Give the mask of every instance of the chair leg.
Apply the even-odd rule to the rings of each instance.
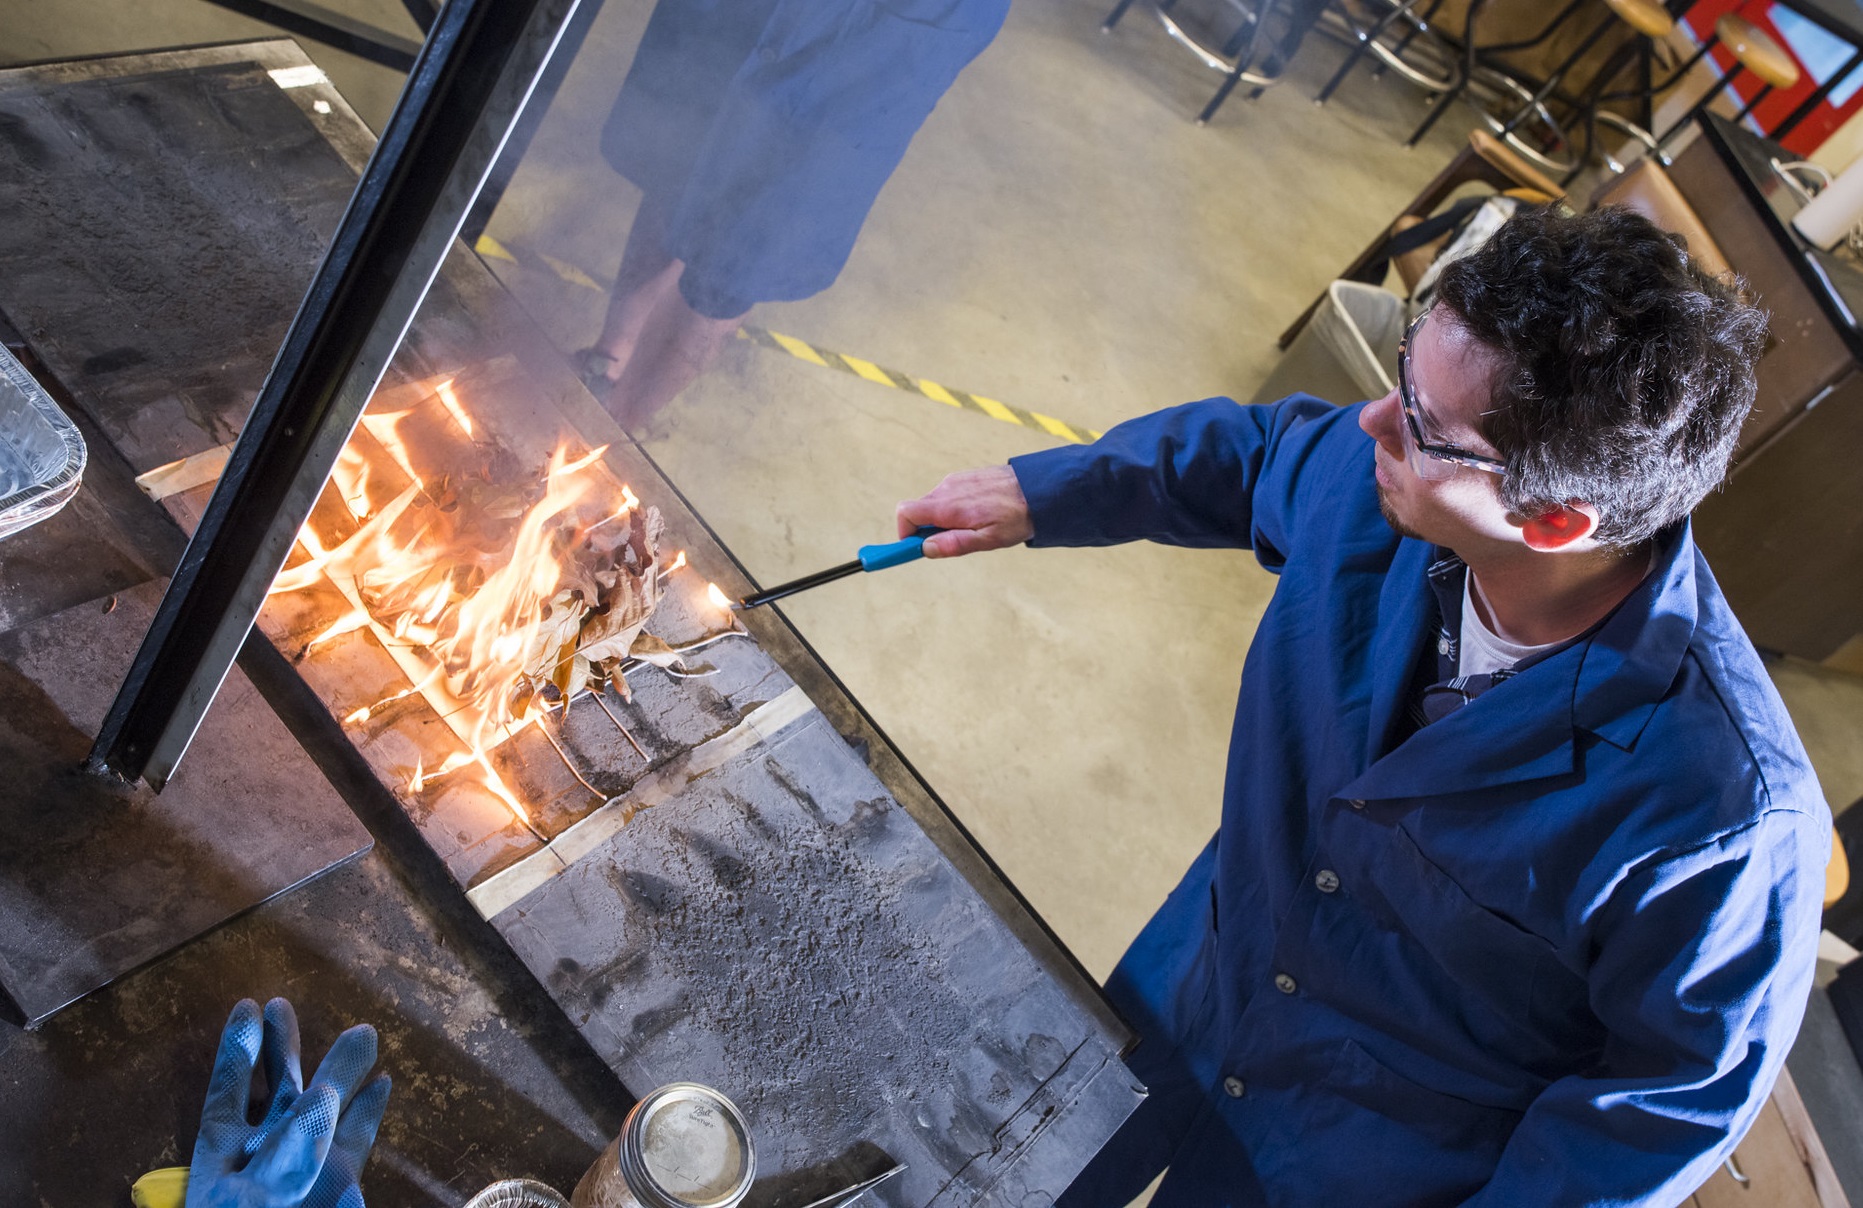
[[[1102,33],[1110,33],[1116,25],[1120,21],[1131,6],[1134,0],[1119,0],[1116,5],[1102,23],[1100,28]]]
[[[1503,138],[1514,133],[1558,88],[1565,76],[1615,24],[1616,17],[1607,15],[1600,23],[1570,54],[1567,59],[1554,69],[1540,89],[1512,115],[1508,118],[1499,134]]]
[[[1227,74],[1215,94],[1196,118],[1196,124],[1200,126],[1205,125],[1234,89],[1241,78],[1243,72],[1239,68]]]
[[[1462,74],[1451,87],[1438,94],[1424,117],[1403,144],[1407,148],[1415,147],[1426,135],[1443,114],[1460,96],[1466,90],[1468,83],[1468,75]]]
[[[1712,87],[1676,122],[1656,138],[1655,151],[1658,161],[1667,167],[1671,162],[1664,149],[1670,140],[1682,129],[1693,124],[1695,119],[1728,85],[1743,70],[1736,62],[1735,69],[1724,76]]]
[[[1343,82],[1352,69],[1370,52],[1369,47],[1395,21],[1417,3],[1417,0],[1400,0],[1364,34],[1360,36],[1346,59],[1315,98],[1315,105],[1324,105]]]
[[[1594,103],[1586,106],[1582,147],[1574,149],[1573,167],[1560,181],[1561,187],[1569,187],[1588,165],[1596,143],[1597,123],[1597,109]]]
[[[1416,146],[1440,118],[1450,105],[1465,92],[1474,74],[1478,62],[1477,25],[1487,0],[1471,0],[1464,18],[1464,51],[1457,65],[1454,83],[1437,96],[1425,116],[1404,143],[1407,148]]]
[[[1746,103],[1735,116],[1733,120],[1737,124],[1745,121],[1759,103],[1767,97],[1772,90],[1772,86],[1763,84],[1751,100]]]

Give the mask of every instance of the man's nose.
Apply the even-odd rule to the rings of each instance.
[[[1379,399],[1368,402],[1360,412],[1358,426],[1395,457],[1402,457],[1402,435],[1397,426],[1402,422],[1397,411],[1400,405],[1397,392],[1394,388],[1390,393]]]

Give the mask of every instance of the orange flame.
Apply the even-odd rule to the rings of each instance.
[[[555,655],[561,633],[546,624],[562,573],[561,533],[580,530],[587,513],[615,519],[639,507],[639,499],[623,486],[619,511],[603,476],[584,472],[601,461],[606,445],[572,458],[568,447],[558,447],[543,471],[540,496],[517,516],[506,546],[467,574],[440,510],[425,498],[428,488],[405,430],[418,408],[388,413],[364,413],[359,432],[336,462],[331,486],[360,525],[346,539],[328,547],[307,523],[298,538],[308,558],[278,575],[273,593],[305,589],[329,579],[353,606],[309,642],[311,646],[368,627],[396,658],[414,686],[348,714],[346,724],[362,724],[382,706],[415,693],[424,694],[464,746],[430,770],[417,763],[409,788],[417,792],[437,778],[467,768],[526,825],[528,812],[487,759],[487,752],[539,718],[546,709],[527,677],[543,654]],[[470,436],[474,425],[448,379],[433,392],[459,429]],[[389,465],[399,469],[407,485],[378,503],[393,488]]]
[[[474,431],[470,416],[460,404],[452,388],[453,379],[448,379],[436,386],[436,393],[447,410],[466,436],[471,437]]]
[[[715,583],[707,583],[707,597],[714,606],[727,611],[731,610],[732,601],[726,595]]]
[[[664,568],[662,573],[670,573],[682,569],[687,565],[687,557],[685,551],[682,550],[677,552],[675,558]]]

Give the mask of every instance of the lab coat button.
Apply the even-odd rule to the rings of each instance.
[[[1245,1093],[1245,1083],[1240,1079],[1230,1075],[1224,1079],[1222,1085],[1225,1092],[1231,1098],[1241,1098]]]
[[[1315,884],[1321,892],[1331,894],[1339,888],[1340,882],[1338,875],[1332,869],[1320,869],[1315,878]]]
[[[1450,649],[1450,643],[1448,637],[1441,637],[1438,641],[1436,648],[1439,655],[1448,656]]]
[[[1294,994],[1298,988],[1297,983],[1293,977],[1285,973],[1275,974],[1274,981],[1276,988],[1285,994]]]

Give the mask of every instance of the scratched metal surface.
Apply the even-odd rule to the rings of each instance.
[[[336,721],[397,674],[364,632],[307,651],[320,606],[309,596],[276,598],[260,626],[323,703],[322,737],[380,782],[597,1053],[637,1093],[674,1078],[712,1082],[745,1101],[764,1157],[756,1203],[789,1208],[892,1156],[913,1166],[877,1194],[890,1205],[1045,1204],[1136,1105],[1140,1094],[1116,1056],[1128,1035],[1075,964],[787,624],[767,614],[750,619],[755,639],[717,647],[718,678],[670,682],[648,671],[621,716],[648,737],[643,761],[582,707],[564,733],[611,806],[584,791],[535,744],[508,754],[539,778],[541,839],[460,785],[410,793],[406,776],[439,723],[417,698],[345,734]],[[234,435],[368,146],[367,132],[326,85],[282,91],[265,72],[302,59],[288,43],[0,72],[0,137],[31,169],[0,183],[0,207],[31,216],[31,233],[0,236],[0,304],[137,471],[221,444]],[[450,258],[390,375],[390,386],[511,356],[530,385],[526,414],[505,419],[512,441],[572,433],[589,446],[610,444],[609,468],[668,516],[669,540],[730,592],[750,585],[702,522],[576,382],[565,361],[470,254]],[[654,622],[663,637],[701,621],[682,596]],[[518,869],[550,873],[518,896],[485,896]],[[164,502],[185,528],[200,514],[206,488]],[[764,734],[749,729],[800,687],[807,699]],[[123,196],[121,211],[93,202],[102,176]],[[618,830],[597,825],[622,807],[633,816]],[[81,223],[60,222],[64,203],[80,206]],[[144,189],[122,183],[129,175],[162,178]]]

